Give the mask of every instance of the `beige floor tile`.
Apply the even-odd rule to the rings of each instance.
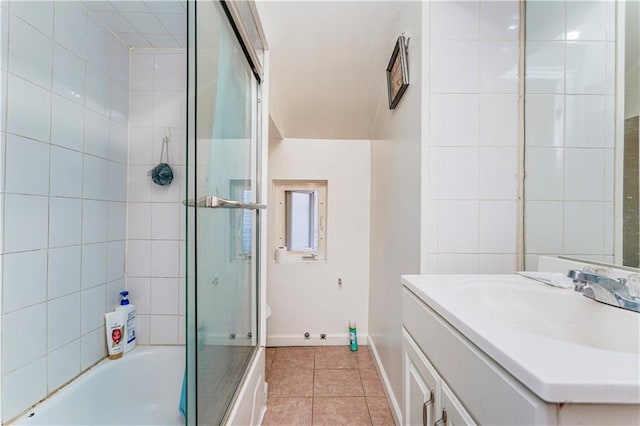
[[[266,348],[265,355],[265,380],[269,381],[268,380],[269,375],[272,363],[275,356],[276,350],[275,346],[271,348]]]
[[[268,347],[270,348],[266,348],[265,355],[265,363],[267,367],[270,367],[275,355],[277,349],[273,347]]]
[[[275,397],[268,399],[266,412],[262,424],[266,426],[275,425],[312,425],[312,416],[313,398],[281,398]]]
[[[380,378],[376,369],[363,369],[359,370],[365,396],[380,397],[385,397],[385,395]]]
[[[268,379],[268,391],[270,397],[309,397],[313,396],[313,370],[307,369],[285,368],[277,368],[271,367]]]
[[[363,369],[376,369],[375,362],[371,353],[368,349],[362,351],[359,349],[356,355],[357,362],[358,364],[358,368]]]
[[[391,413],[387,399],[384,397],[367,397],[366,400],[368,407],[369,412],[373,425],[395,426],[395,423],[393,417]]]
[[[358,369],[339,369],[331,370],[327,369],[325,370],[315,370],[313,396],[316,397],[347,397],[364,396],[363,388]]]
[[[314,369],[314,358],[315,348],[311,347],[278,347],[271,365],[271,368],[287,368],[310,369]]]
[[[348,346],[327,346],[325,347],[320,347],[316,348],[315,361],[315,369],[352,369],[357,368],[356,352],[352,352]]]
[[[364,425],[371,425],[371,422],[365,398],[360,397],[350,398],[324,398],[314,398],[313,407],[313,425],[321,425],[334,426],[347,425],[351,426]]]

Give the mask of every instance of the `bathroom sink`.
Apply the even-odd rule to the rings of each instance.
[[[410,275],[402,277],[402,282],[407,288],[471,342],[541,398],[549,402],[603,403],[640,403],[640,313],[630,311],[596,302],[570,289],[552,287],[521,275]]]
[[[639,354],[640,344],[640,314],[595,302],[570,289],[559,289],[525,278],[515,280],[511,278],[474,278],[458,280],[451,288],[452,294],[459,299],[459,303],[466,304],[467,308],[501,325],[563,341],[608,350]]]

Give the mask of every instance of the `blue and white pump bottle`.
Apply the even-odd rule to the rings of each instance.
[[[119,293],[122,298],[119,305],[116,310],[124,310],[124,321],[125,325],[124,332],[125,336],[124,347],[124,354],[134,348],[136,344],[136,306],[129,302],[128,297],[129,292],[125,290]]]

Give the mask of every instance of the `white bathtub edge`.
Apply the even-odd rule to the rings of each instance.
[[[226,425],[257,425],[261,424],[266,408],[265,363],[265,347],[260,347],[253,359],[243,382],[240,388],[238,395],[226,421]]]
[[[49,422],[52,417],[55,419],[59,414],[59,407],[77,407],[83,405],[68,405],[69,401],[73,402],[78,394],[78,389],[84,389],[85,386],[89,386],[88,390],[92,392],[96,385],[96,374],[99,377],[114,369],[121,372],[123,368],[130,368],[135,367],[135,362],[139,359],[155,353],[165,353],[184,352],[185,345],[139,345],[120,360],[111,360],[107,357],[103,358],[63,385],[52,392],[46,397],[6,423],[6,425],[40,425],[43,415],[48,424],[67,424],[55,421]],[[175,400],[176,415],[178,410],[180,386],[184,372],[184,366],[176,370],[180,379],[170,385],[177,395],[171,401]],[[36,413],[37,419],[31,419],[32,413]],[[75,413],[79,411],[74,409],[67,411]],[[77,424],[87,424],[85,421]],[[173,361],[170,365],[177,365]],[[133,424],[120,422],[120,424]],[[133,376],[127,374],[127,378]],[[134,365],[130,365],[133,360]]]

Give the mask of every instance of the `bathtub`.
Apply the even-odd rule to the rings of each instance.
[[[184,417],[178,412],[178,407],[185,364],[185,346],[139,346],[116,361],[106,359],[30,410],[13,424],[22,425],[185,425]]]

